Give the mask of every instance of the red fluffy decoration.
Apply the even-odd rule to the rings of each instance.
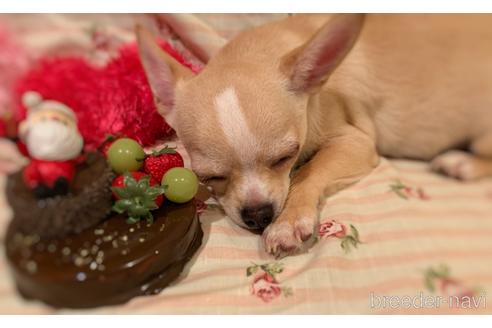
[[[0,118],[0,138],[5,137],[7,134],[7,129],[6,124],[3,119]]]
[[[26,117],[26,110],[21,103],[21,95],[27,91],[37,91],[46,99],[54,100],[64,103],[75,111],[78,119],[78,127],[85,141],[86,149],[94,149],[101,145],[108,134],[133,138],[144,146],[151,146],[158,140],[172,135],[173,130],[158,113],[153,101],[153,97],[140,61],[135,43],[121,47],[119,56],[108,63],[107,67],[101,68],[94,67],[81,58],[59,58],[43,59],[25,77],[21,79],[16,89],[17,112],[15,116],[17,123]],[[196,73],[200,69],[189,63],[167,43],[161,42],[161,47],[173,57]]]

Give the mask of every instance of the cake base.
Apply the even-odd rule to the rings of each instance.
[[[103,155],[96,152],[86,153],[86,159],[77,166],[76,173],[70,187],[70,193],[66,195],[60,195],[48,198],[38,199],[35,194],[24,182],[23,175],[21,171],[8,177],[6,191],[6,197],[14,213],[12,224],[16,226],[15,229],[25,234],[35,234],[43,239],[66,236],[70,234],[76,234],[101,222],[110,214],[113,202],[111,188],[112,182],[115,176]]]
[[[43,240],[37,236],[24,234],[10,224],[6,237],[6,252],[16,285],[21,295],[27,299],[37,299],[57,308],[85,308],[121,304],[137,296],[157,294],[179,276],[183,268],[200,246],[203,234],[193,202],[180,205],[167,202],[154,213],[154,223],[148,224],[144,221],[134,224],[127,224],[125,216],[115,215],[101,223],[78,234],[57,239]]]

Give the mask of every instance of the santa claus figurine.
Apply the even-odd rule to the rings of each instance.
[[[77,127],[77,120],[73,111],[68,107],[60,102],[49,100],[43,100],[40,93],[29,91],[24,94],[22,100],[24,105],[28,110],[26,119],[19,124],[19,137],[26,147],[31,161],[24,169],[23,174],[24,181],[35,193],[40,198],[62,195],[68,193],[70,184],[75,174],[75,165],[82,160],[80,156],[83,148],[83,139]]]

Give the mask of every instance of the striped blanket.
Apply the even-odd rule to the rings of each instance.
[[[421,162],[383,159],[379,166],[369,175],[356,184],[327,199],[321,214],[317,242],[307,253],[277,260],[264,253],[259,236],[251,234],[233,225],[211,201],[200,217],[205,234],[202,246],[179,280],[156,296],[135,298],[125,305],[88,310],[81,313],[140,313],[155,314],[178,313],[209,314],[375,313],[492,313],[492,309],[487,302],[487,295],[492,289],[492,180],[464,184],[430,172],[428,164]],[[167,15],[157,17],[174,31],[183,36],[181,40],[187,48],[199,47],[202,51],[197,57],[203,60],[212,55],[219,45],[245,27],[276,19],[278,15],[215,15]],[[0,259],[0,313],[74,313],[74,311],[56,311],[39,303],[23,301],[16,293],[3,256]],[[5,227],[10,214],[3,195],[0,199],[0,227]],[[123,17],[106,19],[114,24],[123,21]],[[2,191],[5,178],[0,176],[0,187]],[[208,48],[199,42],[213,45]]]

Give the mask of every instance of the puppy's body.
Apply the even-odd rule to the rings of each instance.
[[[464,145],[486,133],[492,128],[492,15],[387,15],[366,15],[364,26],[354,47],[325,84],[321,93],[322,103],[316,108],[323,113],[317,114],[311,113],[314,125],[335,110],[347,110],[351,116],[368,115],[363,124],[365,128],[374,131],[379,152],[384,156],[416,158],[429,160],[444,150]],[[230,43],[210,64],[218,61],[220,66],[227,58],[244,58],[246,53],[255,66],[258,61],[273,61],[302,44],[329,20],[330,15],[296,15],[286,20],[273,23],[244,33]],[[320,136],[315,134],[307,143],[307,148],[318,146]],[[335,95],[341,106],[333,106],[331,100]],[[247,63],[236,62],[236,66],[243,65],[244,70],[249,71]],[[359,104],[355,108],[346,105],[355,101]],[[329,128],[324,123],[322,129],[328,133]],[[274,67],[275,63],[269,63],[268,67]]]
[[[266,25],[243,33],[223,48],[197,77],[189,78],[171,62],[145,43],[145,36],[140,36],[141,54],[149,79],[163,111],[173,117],[173,124],[191,156],[193,167],[212,188],[229,216],[239,224],[263,228],[267,219],[278,218],[264,230],[264,239],[267,250],[273,253],[295,250],[311,236],[316,225],[320,200],[367,175],[378,164],[378,155],[423,159],[431,159],[451,148],[468,146],[478,157],[459,152],[443,153],[432,162],[434,168],[463,179],[472,179],[492,174],[492,16],[480,15],[367,15],[363,28],[361,15],[296,15],[283,21]],[[290,179],[289,174],[294,167],[307,161]],[[175,87],[175,95],[166,94],[164,88]],[[162,66],[165,60],[171,68]]]
[[[365,110],[370,116],[376,130],[377,147],[381,155],[425,159],[430,159],[446,149],[467,144],[490,132],[492,125],[492,17],[487,15],[368,15],[358,42],[327,83],[327,87],[336,90],[350,98],[360,100],[365,106]]]

